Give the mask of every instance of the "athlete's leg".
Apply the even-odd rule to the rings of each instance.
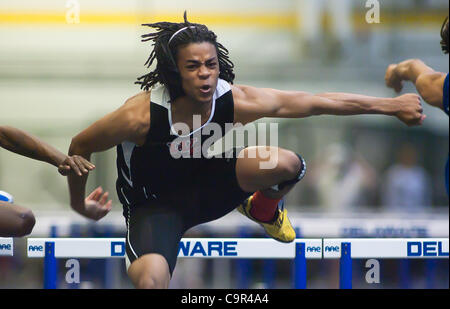
[[[276,240],[287,243],[295,240],[296,234],[288,218],[286,209],[279,209],[279,204],[281,200],[305,174],[306,168],[304,160],[298,155],[290,151],[274,147],[261,146],[256,148],[256,157],[255,154],[255,149],[249,148],[243,150],[238,157],[236,164],[236,177],[240,187],[245,191],[257,191],[238,206],[237,210],[244,215],[262,225],[267,234]],[[271,155],[267,159],[267,152]]]
[[[127,272],[134,286],[141,289],[161,289],[168,288],[171,276],[175,267],[178,251],[179,242],[184,232],[183,220],[181,214],[168,206],[149,202],[146,204],[125,208],[127,215],[127,230],[126,254]]]
[[[134,286],[139,289],[167,289],[169,285],[170,279],[170,273],[168,264],[166,260],[162,255],[158,254],[147,254],[142,256],[136,260],[129,266],[128,270],[128,274]]]
[[[0,237],[22,237],[27,235],[31,233],[33,228],[35,224],[35,218],[31,210],[20,206],[0,201]]]
[[[262,190],[267,197],[274,198],[280,198],[287,194],[292,189],[295,184],[291,184],[275,190],[271,188],[294,179],[299,175],[302,168],[302,163],[298,155],[291,151],[276,147],[262,146],[250,147],[242,150],[236,162],[236,174],[238,182],[242,190],[249,192]],[[269,154],[268,158],[265,157]]]
[[[275,147],[262,146],[243,149],[236,163],[236,173],[239,185],[245,191],[257,192],[252,197],[251,205],[253,206],[248,209],[252,217],[262,222],[270,222],[276,219],[278,204],[282,198],[294,187],[296,182],[303,176],[305,168],[303,160],[296,154],[291,151]]]

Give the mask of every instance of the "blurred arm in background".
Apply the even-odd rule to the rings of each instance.
[[[6,126],[0,126],[0,146],[10,151],[30,158],[48,163],[57,167],[60,173],[65,176],[72,170],[80,176],[87,173],[95,168],[94,165],[82,157],[78,156],[67,156],[62,153],[50,145],[27,133],[18,129]]]
[[[30,158],[48,163],[57,167],[59,172],[63,175],[71,174],[80,176],[87,173],[96,167],[82,157],[76,156],[71,157],[65,155],[53,147],[37,138],[25,132],[18,129],[6,126],[0,126],[0,147],[4,148],[10,151]],[[31,233],[35,224],[35,217],[31,210],[21,206],[12,204],[12,200],[8,202],[0,201],[0,237],[22,237]],[[73,171],[76,173],[69,173]]]
[[[385,77],[386,85],[399,93],[403,87],[403,81],[409,81],[413,82],[417,90],[424,100],[429,104],[444,110],[448,114],[449,88],[448,73],[437,72],[419,59],[410,59],[397,64],[391,64],[387,69]],[[448,17],[444,21],[440,32],[441,38],[440,44],[444,54],[449,54],[449,21]]]
[[[447,73],[437,72],[419,59],[410,59],[397,64],[391,64],[387,69],[385,78],[386,84],[389,88],[393,88],[398,94],[403,88],[403,81],[411,81],[415,85],[418,92],[427,103],[438,108],[444,109],[443,102],[443,93],[444,83]]]

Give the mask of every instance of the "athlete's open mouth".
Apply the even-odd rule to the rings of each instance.
[[[209,93],[211,90],[212,89],[211,86],[207,85],[203,85],[205,86],[200,87],[201,92],[205,93]]]

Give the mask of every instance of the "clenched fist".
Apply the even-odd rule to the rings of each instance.
[[[409,126],[414,126],[421,125],[427,116],[423,114],[423,110],[421,102],[420,96],[413,94],[405,94],[394,99],[400,110],[395,114],[398,119],[404,123]]]

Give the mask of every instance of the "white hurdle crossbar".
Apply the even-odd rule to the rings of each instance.
[[[289,244],[281,243],[272,239],[246,238],[184,238],[180,241],[178,258],[247,258],[254,259],[258,258],[263,259],[292,259],[296,257],[295,246],[296,242],[306,243],[306,247],[322,247],[322,239],[298,239],[294,242]],[[57,258],[125,258],[125,238],[28,238],[28,257],[33,258],[42,258],[46,256],[45,243],[51,242],[55,245],[54,256]],[[317,252],[306,252],[306,258],[312,258],[321,259],[322,255],[321,251]]]
[[[179,245],[178,258],[216,258],[239,259],[294,259],[294,288],[306,288],[306,259],[340,259],[340,288],[352,288],[352,259],[388,258],[393,259],[449,259],[449,238],[401,238],[396,239],[382,238],[358,238],[297,239],[293,242],[286,244],[266,238],[183,238]],[[56,258],[125,258],[125,238],[27,238],[27,255],[31,258],[44,258],[44,288],[57,288]]]

